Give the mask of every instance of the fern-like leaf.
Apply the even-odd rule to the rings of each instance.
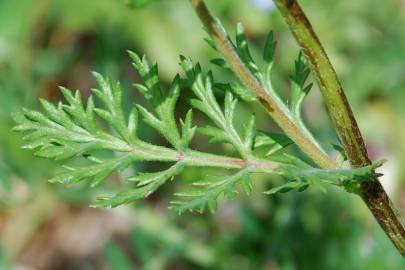
[[[236,185],[238,183],[243,183],[245,190],[249,193],[251,190],[251,184],[248,171],[242,170],[235,174],[212,181],[202,181],[193,183],[194,186],[198,186],[201,188],[177,193],[176,196],[190,198],[189,200],[176,200],[171,202],[171,206],[170,208],[179,214],[181,214],[187,211],[196,211],[203,213],[207,206],[211,213],[216,211],[218,198],[222,193],[229,199],[233,199],[238,193]]]
[[[93,207],[114,207],[143,199],[182,172],[185,166],[226,168],[233,171],[219,179],[195,182],[193,189],[175,194],[180,198],[172,203],[171,208],[179,213],[195,210],[202,212],[207,208],[212,212],[216,209],[219,198],[223,195],[228,198],[234,198],[241,189],[249,194],[252,190],[252,174],[261,173],[281,175],[288,180],[285,184],[270,190],[268,194],[304,189],[311,186],[323,188],[324,183],[342,187],[351,192],[356,192],[360,183],[374,175],[379,163],[363,168],[326,171],[315,168],[298,158],[284,154],[280,151],[293,142],[284,135],[258,131],[254,114],[238,130],[235,126],[238,101],[232,93],[239,92],[238,96],[248,92],[242,86],[235,92],[235,86],[215,83],[212,72],[204,73],[199,64],[194,65],[189,58],[181,57],[181,65],[187,77],[183,80],[176,76],[167,90],[160,86],[157,64],[151,65],[147,59],[130,52],[135,67],[145,82],[134,85],[150,103],[153,109],[149,110],[136,103],[126,116],[122,104],[122,90],[119,83],[113,83],[99,74],[94,73],[98,86],[84,105],[79,91],[74,92],[61,88],[67,104],[59,103],[55,105],[45,100],[41,101],[43,113],[26,109],[14,116],[17,126],[13,129],[24,133],[24,148],[35,150],[35,154],[41,157],[57,160],[63,162],[63,170],[49,181],[72,185],[86,181],[93,187],[100,184],[112,174],[129,168],[135,163],[141,161],[154,161],[167,162],[172,164],[168,169],[156,172],[140,172],[126,180],[134,187],[109,197],[103,196],[94,203]],[[209,138],[210,142],[230,143],[241,157],[239,158],[200,152],[192,149],[190,145],[197,128],[193,124],[193,110],[189,110],[182,120],[177,118],[175,110],[182,86],[190,87],[195,96],[190,102],[192,106],[207,116],[209,122],[207,126],[198,128],[199,132]],[[293,78],[293,84],[291,105],[292,117],[300,122],[298,115],[306,89],[305,83],[309,72],[301,59],[296,62],[296,74]],[[137,131],[140,125],[138,113],[145,122],[170,143],[172,147],[165,147],[144,141],[137,136]],[[236,47],[258,79],[263,80],[262,72],[255,65],[248,49],[245,34],[239,25]],[[273,60],[275,43],[270,38],[266,45],[265,68],[269,70]],[[215,88],[225,92],[224,102],[220,105],[215,96]],[[261,155],[257,148],[266,148],[266,153]],[[97,98],[99,106],[96,106],[93,97]]]

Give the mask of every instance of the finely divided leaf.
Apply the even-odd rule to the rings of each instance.
[[[121,192],[112,197],[103,197],[97,198],[97,201],[91,206],[97,208],[103,208],[108,207],[110,208],[132,203],[138,200],[146,198],[169,180],[175,176],[181,173],[184,167],[184,163],[178,162],[168,169],[163,171],[151,173],[141,173],[135,176],[128,179],[130,181],[137,182],[137,188],[128,190],[128,191]]]
[[[293,180],[295,181],[291,181],[279,186],[273,188],[265,192],[264,193],[264,194],[271,195],[279,193],[286,193],[293,190],[296,190],[300,192],[303,191],[308,188],[309,184],[305,182],[297,181]]]
[[[76,184],[85,180],[91,179],[91,188],[97,185],[104,180],[109,176],[115,171],[119,171],[127,168],[130,164],[134,162],[134,157],[128,154],[120,157],[102,161],[94,165],[79,167],[64,167],[66,168],[65,172],[57,175],[48,181],[54,183],[56,182],[64,184]]]
[[[176,193],[175,196],[189,198],[184,200],[176,200],[171,202],[172,206],[169,208],[171,209],[179,214],[182,214],[187,211],[196,211],[203,213],[207,206],[211,213],[216,211],[218,198],[222,193],[229,199],[234,198],[238,193],[235,186],[240,183],[246,192],[250,193],[252,188],[248,172],[243,170],[233,175],[227,176],[216,181],[200,182],[193,183],[195,186],[199,186],[202,188],[193,190]]]
[[[342,187],[348,191],[354,193],[359,192],[359,185],[365,181],[374,181],[371,179],[382,175],[375,172],[377,168],[383,165],[384,161],[380,161],[371,165],[360,168],[345,169],[325,170],[310,167],[310,166],[300,162],[301,165],[295,166],[283,166],[274,171],[289,180],[289,182],[266,191],[265,194],[285,193],[294,190],[302,191],[309,187],[315,187],[325,191],[324,185],[329,184]]]
[[[180,77],[177,75],[174,79],[168,91],[164,93],[160,85],[158,75],[157,64],[150,67],[149,63],[145,57],[141,58],[136,54],[132,52],[128,52],[134,61],[133,65],[138,71],[145,81],[145,85],[137,84],[134,86],[144,94],[154,108],[156,116],[140,105],[138,107],[142,115],[145,122],[160,133],[175,149],[182,150],[187,148],[194,134],[191,121],[193,116],[189,114],[186,128],[183,124],[181,134],[176,122],[175,107],[180,95]]]
[[[307,66],[305,58],[302,52],[300,52],[298,58],[295,62],[295,73],[291,79],[291,92],[290,105],[290,109],[296,119],[300,119],[301,109],[302,104],[304,99],[307,95],[312,87],[312,84],[304,85],[310,73],[310,68]]]
[[[216,88],[221,90],[224,92],[231,92],[237,97],[241,100],[245,102],[250,102],[257,101],[257,99],[255,95],[243,85],[236,81],[234,81],[230,83],[216,83],[215,86]]]
[[[265,147],[268,149],[266,155],[267,156],[269,156],[287,147],[288,146],[293,144],[293,141],[287,136],[283,134],[277,133],[273,133],[262,131],[257,131],[257,135],[256,135],[254,144],[254,148]]]
[[[37,156],[59,160],[67,160],[78,157],[88,165],[64,165],[65,170],[49,181],[67,184],[75,184],[88,180],[91,186],[96,186],[112,174],[130,167],[133,163],[141,161],[159,161],[176,163],[168,169],[151,173],[140,173],[128,179],[136,187],[111,197],[99,198],[93,207],[113,207],[123,204],[127,204],[146,197],[182,171],[184,166],[205,166],[222,167],[235,170],[232,175],[193,183],[194,189],[175,194],[186,199],[172,202],[171,208],[179,213],[196,210],[201,212],[208,208],[211,212],[215,211],[220,195],[230,199],[236,197],[240,188],[249,194],[252,190],[251,174],[255,172],[274,173],[289,179],[287,183],[269,190],[266,194],[272,194],[294,190],[301,191],[309,187],[318,187],[322,189],[325,183],[343,187],[350,192],[358,192],[360,184],[378,175],[374,170],[383,163],[377,163],[363,168],[330,170],[319,170],[297,157],[276,153],[293,143],[286,135],[257,131],[254,114],[237,130],[235,126],[238,100],[232,93],[244,100],[256,100],[246,88],[239,83],[223,84],[215,83],[212,72],[204,73],[199,64],[194,65],[190,59],[181,56],[181,65],[186,75],[185,79],[176,76],[168,89],[163,89],[159,81],[157,64],[150,64],[145,57],[129,52],[135,66],[145,83],[134,85],[154,107],[151,111],[139,105],[134,106],[126,116],[122,104],[122,90],[119,83],[114,83],[94,72],[99,88],[91,90],[101,105],[96,107],[91,95],[86,104],[83,103],[80,93],[61,88],[67,104],[60,103],[56,105],[41,99],[43,113],[24,109],[21,113],[14,115],[17,126],[13,129],[24,133],[24,148],[34,149]],[[230,143],[240,155],[239,159],[198,152],[189,148],[197,128],[193,124],[193,113],[190,109],[182,120],[177,121],[175,108],[179,98],[181,85],[191,88],[195,96],[190,102],[192,106],[207,116],[210,124],[197,130],[210,138],[210,142],[223,142]],[[250,54],[243,27],[239,24],[235,47],[243,60],[256,77],[277,100],[288,110],[271,87],[270,75],[274,56],[275,44],[272,34],[267,39],[264,57],[264,77],[259,71]],[[300,117],[300,109],[304,98],[310,89],[310,85],[304,85],[310,73],[301,53],[292,80],[290,111],[292,119],[307,132]],[[171,144],[172,148],[155,145],[144,141],[137,137],[138,121],[138,112],[148,125],[158,132]],[[213,91],[217,88],[225,92],[223,104],[218,102]],[[256,156],[255,148],[265,147],[267,153],[265,158]],[[217,64],[224,66],[223,60],[216,60]]]
[[[215,97],[213,89],[214,85],[214,79],[212,73],[208,71],[207,76],[203,74],[198,64],[193,67],[191,60],[181,56],[181,64],[187,77],[188,82],[198,99],[192,99],[190,102],[192,106],[205,114],[218,127],[206,126],[208,127],[197,129],[204,134],[211,137],[210,142],[227,142],[232,144],[242,157],[246,157],[251,151],[253,139],[255,132],[251,131],[255,128],[254,118],[252,118],[246,131],[244,140],[241,135],[236,131],[234,124],[237,101],[229,91],[225,93],[224,109],[222,110]]]
[[[249,50],[248,43],[246,37],[246,36],[243,25],[240,23],[237,24],[236,43],[236,49],[240,57],[244,63],[251,71],[258,79],[259,77],[259,70],[253,59]]]
[[[145,55],[141,58],[135,53],[131,51],[127,51],[129,55],[133,61],[133,66],[139,73],[145,82],[145,87],[142,86],[138,88],[144,94],[145,98],[149,100],[155,106],[159,105],[162,102],[163,96],[162,90],[160,86],[158,75],[158,67],[156,63],[151,66],[147,60]]]

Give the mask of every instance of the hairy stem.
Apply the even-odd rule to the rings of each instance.
[[[282,164],[264,159],[261,159],[250,156],[245,159],[236,158],[219,155],[211,154],[193,150],[188,150],[181,152],[171,149],[154,145],[151,150],[149,143],[144,145],[126,145],[134,159],[141,159],[151,161],[178,162],[183,162],[186,166],[207,167],[215,167],[227,169],[247,169],[254,172],[274,173],[274,170],[279,168]]]
[[[336,73],[324,49],[305,14],[296,0],[274,0],[277,6],[309,61],[314,72],[323,95],[331,118],[351,164],[354,167],[363,167],[371,164],[362,136],[352,111]],[[405,230],[400,216],[395,209],[379,181],[376,178],[371,181],[362,182],[360,193],[363,199],[383,229],[401,254],[405,257]]]
[[[246,66],[241,59],[218,22],[209,11],[203,0],[190,0],[204,26],[213,38],[219,51],[221,52],[224,58],[230,66],[232,70],[245,85],[248,88],[255,93],[259,100],[266,110],[285,133],[297,144],[299,148],[309,156],[319,167],[327,169],[333,169],[337,167],[335,163],[319,146],[308,132],[306,132],[296,124],[289,112],[284,108],[285,106],[276,98],[267,92],[265,88],[256,78]]]
[[[296,0],[276,0],[275,2],[281,13],[288,24],[294,36],[303,50],[311,65],[323,94],[327,108],[341,140],[346,150],[349,159],[352,165],[360,167],[370,164],[365,145],[349,104],[334,70],[323,48],[310,23]]]

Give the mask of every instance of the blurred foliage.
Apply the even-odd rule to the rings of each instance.
[[[96,71],[123,82],[123,87],[129,89],[131,81],[140,80],[132,70],[126,53],[127,49],[146,54],[159,62],[160,73],[165,84],[178,70],[178,54],[190,55],[195,60],[208,64],[214,53],[202,40],[205,35],[187,0],[151,1],[102,0],[96,1],[62,0],[2,0],[0,4],[0,223],[2,248],[0,254],[0,269],[9,269],[9,265],[31,266],[27,256],[27,249],[35,244],[35,236],[55,218],[63,218],[61,207],[86,208],[90,200],[101,192],[112,192],[120,186],[119,175],[112,177],[110,189],[88,192],[82,187],[67,189],[48,185],[46,181],[54,172],[56,165],[34,157],[32,153],[20,150],[21,137],[11,132],[11,114],[23,107],[38,108],[38,96],[54,100],[61,99],[57,86],[62,85],[72,89],[83,89],[82,95],[87,97],[94,83],[90,71]],[[325,194],[314,193],[278,195],[269,199],[260,192],[272,187],[257,179],[253,196],[222,204],[217,214],[175,216],[164,210],[173,187],[165,187],[144,204],[116,210],[122,211],[135,222],[130,222],[131,229],[122,236],[99,237],[101,248],[93,256],[71,257],[54,257],[55,261],[70,263],[49,266],[43,269],[375,269],[403,269],[405,264],[360,200],[336,190],[330,190]],[[341,1],[323,0],[303,0],[302,4],[309,16],[342,80],[368,144],[369,150],[375,160],[389,158],[383,183],[401,209],[405,209],[404,188],[405,167],[399,165],[405,157],[404,123],[405,77],[405,37],[402,27],[405,23],[405,3],[401,0],[378,1],[374,0]],[[273,30],[279,45],[276,52],[275,83],[278,89],[288,89],[288,74],[292,73],[294,60],[299,49],[280,17],[271,5],[259,5],[267,1],[247,0],[212,0],[207,2],[230,30],[239,20],[244,24],[249,39],[259,48],[263,47],[267,31]],[[337,141],[323,108],[318,89],[313,89],[303,107],[306,120],[315,134],[326,145]],[[271,131],[274,126],[262,109],[256,109],[258,127]],[[206,175],[209,170],[185,170],[184,181]],[[141,136],[152,141],[160,141],[146,127]],[[128,104],[141,97],[134,92],[126,91]],[[198,137],[194,143],[197,148],[206,149],[210,146]],[[79,234],[87,235],[93,228],[82,224]],[[259,56],[259,50],[252,47],[252,56]],[[217,70],[218,76],[228,76]],[[273,179],[274,183],[280,183],[280,179]],[[127,6],[135,2],[132,9]]]

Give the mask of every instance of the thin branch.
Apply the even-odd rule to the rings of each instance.
[[[275,173],[273,172],[282,166],[282,164],[276,162],[258,158],[251,156],[245,159],[235,158],[227,156],[213,154],[192,150],[180,151],[160,146],[151,146],[150,144],[138,142],[136,145],[125,144],[127,150],[121,152],[128,152],[135,159],[140,159],[150,161],[173,162],[183,162],[186,166],[205,167],[214,167],[228,169],[248,169],[252,172]]]
[[[344,147],[349,160],[353,167],[363,167],[371,164],[362,136],[352,111],[336,73],[321,43],[304,12],[296,0],[274,0],[277,6],[309,61],[315,74],[326,103],[329,114]],[[394,208],[389,198],[377,178],[373,180],[362,183],[360,192],[363,199],[383,229],[390,238],[401,254],[405,257],[405,229],[400,216]]]
[[[266,91],[264,86],[260,83],[242,61],[220,25],[210,12],[205,4],[203,0],[190,0],[193,6],[208,32],[212,35],[217,47],[233,71],[248,88],[253,91],[266,110],[280,127],[298,146],[306,154],[320,167],[326,169],[335,169],[337,166],[335,162],[322,150],[309,133],[301,129],[294,121],[284,104],[280,103],[277,98],[274,97]]]

